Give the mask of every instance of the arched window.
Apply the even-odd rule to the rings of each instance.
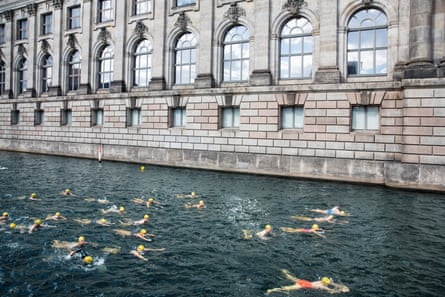
[[[196,41],[195,36],[191,33],[185,33],[178,39],[176,44],[175,51],[175,84],[190,84],[194,82],[196,74]]]
[[[6,75],[6,66],[4,62],[0,60],[0,95],[3,95],[5,93]]]
[[[312,76],[312,53],[313,49],[312,30],[312,25],[306,18],[292,18],[283,27],[280,34],[280,79],[288,79],[307,78]]]
[[[48,55],[47,55],[42,59],[41,68],[41,91],[44,92],[48,92],[50,85],[51,87],[52,82],[53,62],[52,56]]]
[[[248,29],[244,26],[239,25],[232,28],[227,32],[223,42],[223,80],[228,82],[233,81],[247,81],[249,73],[249,39],[250,37]]]
[[[151,43],[147,40],[142,40],[137,46],[134,52],[133,57],[133,86],[138,87],[144,87],[148,86],[151,80],[152,58],[152,48]]]
[[[98,62],[98,88],[101,89],[110,88],[113,77],[114,57],[114,53],[112,47],[108,44],[102,51],[99,57]]]
[[[17,84],[18,82],[17,88],[18,94],[22,94],[27,91],[28,71],[28,64],[26,59],[24,58],[22,58],[19,63],[18,66],[18,77]]]
[[[387,73],[387,56],[388,28],[386,15],[378,9],[371,8],[361,10],[354,14],[348,22],[347,45],[347,69],[348,75],[378,75]]]
[[[81,67],[81,60],[80,53],[79,51],[75,51],[69,56],[68,63],[68,90],[76,90],[78,89],[80,85]]]

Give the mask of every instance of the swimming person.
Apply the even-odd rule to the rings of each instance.
[[[200,200],[198,204],[195,204],[193,205],[189,203],[185,204],[185,208],[194,208],[201,209],[206,208],[206,205],[205,205],[203,200]]]
[[[104,226],[109,226],[114,225],[114,223],[108,222],[105,218],[101,218],[101,219],[96,221],[97,224]]]
[[[141,229],[138,233],[134,234],[136,237],[141,239],[145,241],[151,242],[152,240],[149,238],[146,237],[148,236],[154,237],[156,235],[148,233],[147,232],[145,229]]]
[[[264,229],[261,231],[256,233],[257,236],[262,239],[268,239],[272,236],[273,236],[272,230],[272,226],[270,225],[266,225]]]
[[[322,290],[332,294],[335,293],[345,293],[349,292],[349,288],[344,285],[335,283],[327,277],[323,277],[320,281],[309,281],[297,278],[289,273],[289,270],[283,269],[282,271],[288,279],[295,283],[295,284],[267,290],[267,294],[274,292],[278,292],[289,293],[290,291],[304,289]]]
[[[35,230],[38,228],[42,227],[41,222],[41,220],[40,219],[36,219],[34,223],[30,228],[29,230],[29,234],[30,234]]]
[[[133,222],[133,225],[139,225],[148,224],[149,222],[149,215],[147,214],[145,214],[143,218],[143,219],[136,221]]]
[[[93,260],[92,256],[88,255],[84,249],[83,246],[81,246],[74,250],[73,249],[70,253],[70,256],[72,256],[76,254],[76,253],[80,253],[83,265],[88,265],[92,263],[93,261]]]
[[[349,214],[342,210],[340,210],[339,206],[336,206],[330,209],[311,209],[311,211],[324,214],[331,215],[346,216],[350,215]]]
[[[3,212],[2,216],[0,216],[0,221],[6,221],[8,219],[9,215],[9,213],[7,212]]]
[[[294,219],[305,221],[306,221],[325,222],[335,224],[345,224],[349,223],[348,221],[344,220],[338,220],[334,218],[334,215],[329,215],[329,216],[313,218],[301,216],[296,215],[291,217]]]
[[[144,257],[144,252],[149,251],[163,251],[166,249],[164,248],[156,248],[158,249],[150,248],[146,248],[142,245],[139,245],[136,250],[129,251],[131,252],[129,253],[145,261],[148,261],[148,259]]]
[[[29,200],[35,200],[33,201],[41,200],[37,198],[37,194],[36,193],[32,193],[29,198]]]
[[[146,203],[146,207],[149,208],[153,205],[155,204],[159,204],[161,203],[156,201],[152,198],[149,198]]]
[[[299,228],[281,227],[280,229],[285,232],[292,233],[300,233],[313,234],[320,237],[325,238],[327,237],[321,234],[325,232],[316,224],[313,224],[311,228],[310,229],[306,228]]]
[[[90,244],[89,242],[85,241],[85,237],[83,236],[79,236],[77,243],[70,247],[67,247],[70,253],[70,256],[74,255],[74,254],[79,251],[76,251],[80,248],[82,248],[86,245]],[[74,249],[76,250],[73,250]]]
[[[62,216],[60,212],[56,212],[56,214],[51,216],[52,215],[48,215],[45,219],[46,220],[53,220],[55,221],[66,220],[66,217]]]
[[[107,213],[116,213],[123,214],[125,210],[125,208],[123,206],[119,207],[119,210],[116,205],[114,205],[112,206],[108,209],[107,210],[101,209],[102,213],[106,214]]]
[[[63,195],[68,196],[75,196],[74,193],[72,193],[70,189],[66,188],[68,189],[65,189],[62,193]]]

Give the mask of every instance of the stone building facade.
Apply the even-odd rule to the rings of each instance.
[[[391,186],[444,191],[445,185],[445,0],[107,0],[2,0],[0,4],[0,149],[91,158],[96,158],[100,150],[103,159],[242,172],[384,184]]]

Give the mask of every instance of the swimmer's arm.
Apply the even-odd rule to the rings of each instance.
[[[145,260],[143,261],[148,261],[148,259],[144,257],[135,251],[131,251],[130,253],[135,256],[139,258],[140,259]]]
[[[291,274],[289,272],[287,269],[283,269],[281,270],[284,275],[290,280],[293,282],[295,282],[299,279],[297,278]]]
[[[322,238],[326,238],[327,237],[323,235],[318,232],[312,232],[313,234]]]
[[[165,248],[145,248],[144,251],[159,251],[157,252],[165,251]]]

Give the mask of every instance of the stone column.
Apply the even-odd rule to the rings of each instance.
[[[437,71],[432,62],[432,23],[433,1],[415,0],[411,0],[410,15],[410,47],[409,49],[410,57],[405,74],[405,78],[421,78],[436,77]]]
[[[27,91],[24,93],[24,97],[34,97],[36,94],[36,83],[38,67],[36,59],[37,51],[37,33],[38,27],[36,15],[37,13],[37,4],[27,4],[26,8],[28,15],[28,44],[27,51],[28,73]]]
[[[5,79],[5,94],[1,96],[4,98],[11,98],[13,95],[13,79],[14,75],[13,74],[15,70],[14,67],[13,39],[13,11],[10,10],[3,13],[2,17],[6,20],[5,27],[5,45],[2,49],[3,54],[6,58],[5,64],[6,68]]]
[[[61,94],[62,73],[63,53],[62,41],[63,39],[63,26],[59,24],[63,24],[63,17],[62,4],[56,1],[52,3],[54,8],[53,15],[53,21],[52,25],[53,33],[52,31],[53,39],[53,46],[52,50],[53,56],[53,71],[52,84],[49,89],[49,96],[56,96]]]
[[[115,14],[114,41],[115,39],[114,58],[114,65],[113,80],[111,84],[110,92],[115,93],[119,93],[125,91],[125,63],[127,62],[125,52],[126,41],[127,7],[127,1],[116,1]]]
[[[445,1],[436,1],[435,3],[436,25],[435,29],[436,35],[433,37],[436,42],[437,46],[437,56],[442,58],[440,59],[439,72],[440,77],[445,77]]]
[[[320,33],[319,40],[320,44],[319,51],[319,64],[318,69],[315,73],[315,81],[319,83],[336,83],[340,82],[340,73],[338,65],[337,51],[338,37],[337,31],[338,15],[337,13],[338,9],[338,1],[322,1],[319,12],[320,18]]]
[[[163,90],[165,87],[165,75],[164,70],[165,56],[168,52],[168,48],[166,46],[166,39],[165,32],[167,13],[168,8],[166,2],[168,1],[155,1],[154,6],[154,13],[153,28],[156,28],[152,30],[153,38],[153,53],[152,58],[154,62],[152,64],[152,79],[150,85],[150,90]]]
[[[94,25],[92,21],[92,14],[93,12],[91,0],[83,0],[82,11],[82,18],[81,33],[78,37],[78,41],[81,47],[80,51],[81,57],[81,71],[80,86],[78,92],[80,94],[87,94],[91,92],[91,80],[94,75],[91,70],[91,63],[94,63],[94,58],[92,55],[91,41],[92,31],[94,29]]]
[[[213,1],[208,0],[206,1],[200,1],[200,20],[199,27],[200,31],[199,42],[199,53],[197,59],[197,76],[195,80],[195,88],[210,88],[214,86],[213,63],[213,46],[212,42],[214,38],[214,9],[215,9]]]
[[[270,1],[254,1],[255,9],[254,7],[255,15],[255,35],[254,46],[250,52],[250,61],[253,62],[251,66],[252,72],[249,80],[251,85],[271,85],[270,58],[270,42],[271,36],[269,24],[270,24]]]

